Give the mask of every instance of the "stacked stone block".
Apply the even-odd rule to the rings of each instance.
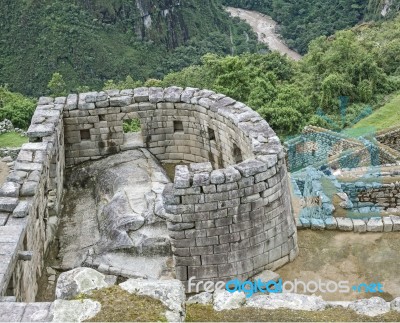
[[[211,161],[214,168],[221,168],[233,164],[239,159],[244,160],[251,155],[251,142],[241,131],[237,131],[235,124],[242,120],[229,120],[225,115],[231,111],[240,111],[242,119],[252,115],[254,123],[262,120],[260,116],[252,114],[252,110],[244,105],[222,95],[211,91],[186,88],[171,87],[166,89],[158,88],[140,88],[132,90],[96,92],[68,96],[66,107],[64,111],[65,134],[66,140],[66,162],[67,166],[78,164],[90,160],[95,160],[122,150],[124,142],[123,121],[139,117],[142,127],[142,134],[144,145],[160,160],[166,163],[195,162],[204,162]],[[214,106],[216,99],[220,101],[219,114]],[[238,157],[233,154],[235,147],[241,151]],[[181,123],[182,128],[177,129],[177,123]]]
[[[212,170],[211,163],[195,164],[176,167],[175,183],[166,188],[164,192],[165,196],[166,211],[171,213],[169,227],[175,258],[177,278],[185,282],[192,277],[197,277],[192,282],[205,281],[227,281],[234,278],[246,280],[264,269],[275,269],[294,259],[297,254],[296,232],[291,214],[290,204],[285,203],[288,195],[287,186],[282,183],[287,182],[287,176],[283,161],[271,156],[268,162],[257,160],[249,160],[221,170]]]
[[[41,98],[34,114],[28,134],[32,142],[23,145],[17,157],[14,169],[7,178],[0,191],[0,296],[13,296],[17,300],[34,301],[38,288],[37,279],[41,274],[44,258],[49,244],[53,238],[58,220],[57,216],[61,203],[63,184],[64,158],[62,111],[66,98]]]

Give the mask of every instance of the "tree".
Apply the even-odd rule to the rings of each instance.
[[[50,92],[50,96],[56,97],[65,96],[67,93],[67,87],[62,75],[60,73],[56,72],[54,73],[53,73],[52,77],[47,86]]]

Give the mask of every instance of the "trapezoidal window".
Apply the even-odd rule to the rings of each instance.
[[[233,157],[235,161],[235,163],[241,163],[243,160],[241,149],[235,144],[233,144]]]
[[[133,119],[128,119],[123,121],[123,132],[126,133],[134,133],[141,132],[141,123],[139,118],[135,118]]]
[[[214,140],[215,141],[216,139],[215,135],[215,131],[213,130],[214,129],[208,128],[208,133],[209,139],[210,141]]]
[[[184,133],[183,122],[181,121],[174,121],[174,132],[177,133]]]
[[[90,130],[80,130],[80,134],[81,140],[90,140],[91,138],[90,134]]]

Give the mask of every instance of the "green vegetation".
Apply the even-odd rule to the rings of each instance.
[[[123,129],[124,133],[139,132],[141,131],[141,126],[140,119],[136,118],[137,119],[128,120],[124,121],[123,125]]]
[[[94,291],[89,295],[80,295],[78,299],[89,298],[100,303],[102,305],[101,310],[95,317],[87,322],[156,322],[158,321],[165,322],[166,320],[165,316],[166,308],[159,300],[156,300],[147,296],[130,294],[126,291],[122,290],[119,286],[114,286],[96,291]]]
[[[50,92],[50,93],[53,97],[57,97],[66,96],[67,94],[66,88],[66,84],[64,80],[62,75],[57,72],[53,74],[53,75],[47,86]]]
[[[18,93],[13,93],[9,91],[7,87],[0,86],[0,121],[5,119],[9,119],[13,123],[14,127],[22,128],[23,129],[27,129],[30,123],[33,113],[35,109],[35,101],[24,96]]]
[[[400,313],[394,311],[382,316],[372,317],[357,315],[354,311],[338,308],[312,312],[306,311],[294,311],[285,309],[277,310],[265,310],[250,308],[243,308],[235,310],[217,312],[213,310],[212,306],[194,304],[187,306],[187,322],[392,322],[400,320]]]
[[[387,96],[397,91],[400,87],[400,16],[392,21],[361,25],[351,30],[341,31],[330,37],[320,37],[311,42],[309,51],[301,61],[296,63],[276,53],[260,54],[245,54],[237,56],[223,57],[209,54],[204,56],[200,65],[184,69],[179,72],[169,74],[161,81],[149,80],[152,85],[166,86],[175,85],[208,88],[223,93],[247,104],[259,112],[282,138],[296,134],[307,124],[325,127],[337,131],[351,127],[383,104]],[[348,100],[339,101],[340,97],[346,97]],[[395,104],[391,111],[396,110]]]
[[[59,0],[21,1],[6,0],[0,2],[0,84],[8,83],[10,89],[28,95],[38,96],[60,90],[68,92],[79,90],[83,85],[88,89],[99,89],[104,82],[111,79],[117,83],[130,76],[132,80],[143,81],[150,77],[162,78],[164,74],[179,70],[192,64],[199,64],[201,56],[209,52],[223,55],[257,51],[264,46],[257,44],[257,38],[248,25],[238,20],[234,22],[223,9],[218,0],[197,1],[193,0],[179,1],[143,0],[134,1],[124,0],[63,1]],[[62,80],[54,79],[55,72],[64,77],[65,87]]]
[[[320,36],[328,36],[333,34],[337,31],[351,27],[363,21],[378,20],[383,19],[381,14],[386,5],[384,0],[334,0],[330,1],[320,0],[259,0],[255,1],[245,0],[222,0],[223,4],[236,7],[258,11],[266,14],[274,18],[280,25],[280,33],[286,41],[287,45],[301,54],[305,54],[311,41]],[[387,13],[385,19],[391,19],[395,17],[400,9],[400,0],[392,0]]]
[[[339,30],[354,26],[363,19],[368,4],[368,0],[333,0],[329,1],[323,0],[298,0],[294,1],[288,0],[260,0],[256,1],[242,0],[223,0],[223,4],[262,12],[272,17],[281,25],[279,31],[288,45],[299,53],[304,54],[307,52],[308,44],[317,37],[322,36],[328,36]]]
[[[363,129],[368,129],[376,131],[382,130],[400,125],[400,95],[395,95],[389,102],[369,116],[357,123],[352,130]]]
[[[21,147],[22,145],[23,144],[28,142],[28,138],[18,133],[14,132],[12,132],[8,133],[0,134],[0,148],[8,148]]]

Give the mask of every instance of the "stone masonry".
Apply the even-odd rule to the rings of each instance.
[[[19,153],[15,169],[0,190],[0,296],[14,297],[18,301],[33,302],[37,291],[37,279],[41,276],[44,259],[58,222],[59,209],[61,205],[64,167],[102,158],[126,149],[123,130],[123,121],[140,118],[144,146],[162,162],[177,164],[174,184],[167,186],[164,192],[164,203],[173,250],[177,278],[185,282],[192,276],[202,280],[227,280],[234,277],[246,279],[265,269],[275,269],[294,259],[298,252],[296,227],[291,208],[285,154],[278,138],[265,120],[247,106],[223,95],[206,90],[173,87],[167,88],[144,88],[73,94],[65,98],[41,98],[28,131],[31,143],[24,145]]]

